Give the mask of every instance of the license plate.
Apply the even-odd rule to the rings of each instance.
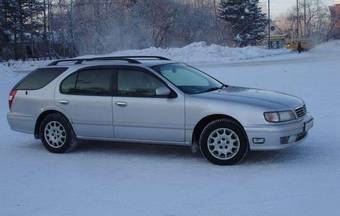
[[[306,132],[313,127],[313,119],[312,119],[309,121],[304,123],[304,132]]]

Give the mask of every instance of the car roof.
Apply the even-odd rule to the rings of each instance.
[[[151,61],[145,62],[138,64],[130,64],[125,62],[109,61],[102,62],[98,61],[99,62],[94,62],[79,64],[67,64],[49,65],[41,67],[38,68],[67,68],[69,72],[70,70],[73,71],[84,68],[91,67],[111,66],[132,66],[146,68],[150,68],[154,66],[168,64],[180,63],[176,61]]]
[[[102,66],[106,65],[123,66],[137,66],[152,67],[158,65],[173,63],[177,63],[176,62],[164,57],[158,56],[114,56],[110,57],[104,57],[84,58],[62,59],[51,62],[47,67],[54,66],[52,67],[61,66],[66,66],[70,68],[80,68],[88,66]]]

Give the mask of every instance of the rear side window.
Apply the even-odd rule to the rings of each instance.
[[[19,90],[35,90],[43,88],[45,86],[65,71],[68,69],[66,68],[40,68],[42,69],[37,69],[33,71],[30,73],[19,82],[14,88],[14,89]]]
[[[60,88],[60,92],[64,94],[84,95],[107,96],[111,94],[111,81],[112,71],[108,69],[89,69],[87,70],[83,70],[72,74],[62,81]]]

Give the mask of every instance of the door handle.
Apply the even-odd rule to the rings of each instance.
[[[126,107],[127,106],[127,102],[119,101],[115,103],[116,105],[122,107]]]
[[[69,101],[67,100],[60,100],[59,103],[65,105],[69,104]]]

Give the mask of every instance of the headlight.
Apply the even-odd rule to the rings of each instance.
[[[296,119],[295,114],[291,111],[282,111],[278,112],[266,112],[264,113],[264,117],[266,121],[274,123],[283,122]]]

